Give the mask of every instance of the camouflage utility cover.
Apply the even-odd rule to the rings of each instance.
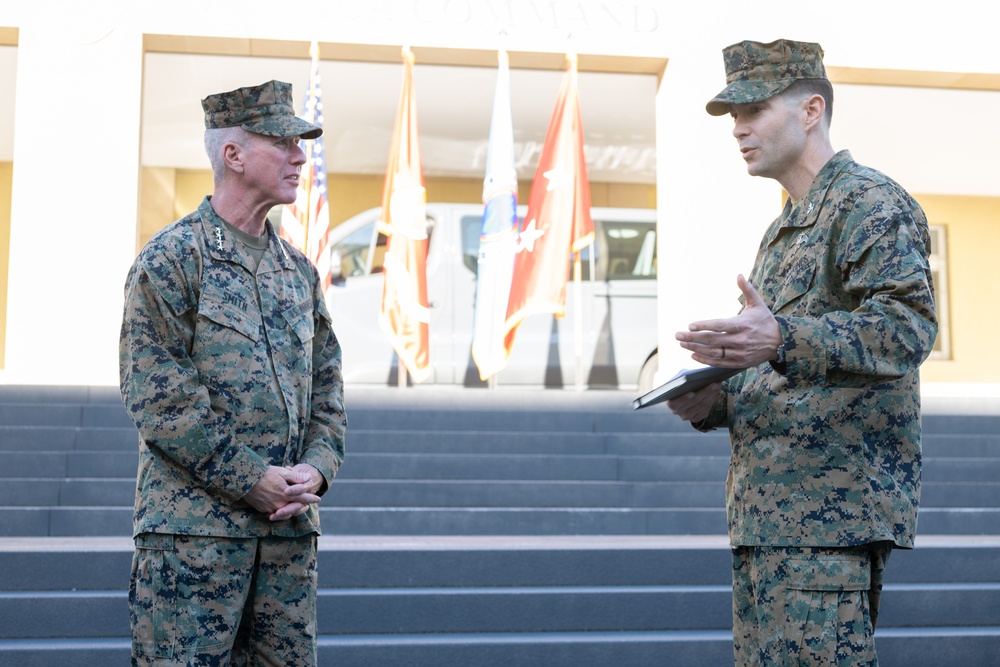
[[[850,546],[885,540],[904,548],[913,546],[920,495],[921,435],[918,368],[929,354],[938,331],[928,258],[930,242],[925,215],[918,205],[894,180],[854,162],[849,152],[841,150],[819,172],[806,196],[793,207],[790,201],[764,235],[750,280],[777,317],[786,352],[787,369],[782,376],[769,363],[749,369],[724,383],[725,391],[702,427],[729,426],[733,450],[726,494],[730,535],[733,546]]]
[[[297,117],[293,110],[291,84],[273,80],[264,84],[211,95],[202,100],[206,130],[230,127],[240,127],[255,134],[280,137],[300,137],[304,139],[315,139],[323,134],[322,128]]]
[[[250,273],[251,257],[215,213],[206,197],[198,210],[157,233],[145,246],[128,274],[120,342],[120,378],[123,401],[140,434],[140,452],[133,534],[150,532],[241,537],[305,535],[319,530],[319,510],[314,504],[305,515],[273,523],[241,500],[270,465],[287,466],[305,462],[317,468],[329,486],[343,461],[346,429],[340,347],[332,328],[314,266],[299,252],[277,237],[267,224],[268,246],[254,276]]]
[[[723,50],[727,87],[706,104],[706,109],[710,115],[719,116],[729,112],[729,105],[759,102],[780,93],[798,79],[827,79],[823,59],[823,50],[819,44],[782,39],[767,44],[751,41],[744,41],[727,47]]]

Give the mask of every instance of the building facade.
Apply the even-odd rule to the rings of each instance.
[[[332,157],[345,156],[328,174],[333,222],[378,203],[398,80],[393,78],[401,46],[411,46],[419,67],[433,68],[451,87],[416,89],[433,101],[421,117],[428,201],[479,201],[482,181],[480,162],[452,163],[453,155],[474,154],[486,143],[485,130],[471,140],[446,113],[473,115],[493,100],[469,100],[463,77],[495,68],[497,49],[509,51],[513,70],[542,92],[528,104],[543,132],[556,95],[543,87],[560,76],[568,50],[578,54],[581,77],[590,76],[594,92],[582,102],[587,140],[595,205],[657,208],[659,224],[658,318],[662,376],[691,364],[672,337],[691,320],[731,315],[737,308],[736,274],[749,271],[761,233],[780,210],[783,194],[775,182],[747,177],[727,119],[709,117],[703,104],[725,84],[720,49],[739,40],[789,38],[821,42],[837,95],[832,132],[835,147],[899,180],[923,204],[933,229],[935,266],[943,324],[938,350],[922,369],[925,391],[968,395],[999,394],[1000,348],[993,343],[1000,321],[993,299],[992,263],[1000,251],[1000,144],[990,113],[1000,99],[1000,59],[982,6],[958,2],[931,14],[903,2],[815,5],[791,2],[717,3],[593,0],[337,0],[280,7],[255,0],[239,3],[41,0],[0,5],[0,79],[8,90],[0,116],[0,383],[117,384],[117,339],[125,274],[143,240],[165,224],[194,208],[212,184],[201,148],[199,96],[283,76],[291,63],[298,104],[307,75],[309,42],[318,41],[328,77],[323,92],[346,115],[385,87],[390,101],[382,116],[369,112],[326,144]],[[519,140],[525,163],[520,175],[521,201],[526,202],[532,171],[533,129]],[[335,86],[342,68],[366,67],[357,88]]]

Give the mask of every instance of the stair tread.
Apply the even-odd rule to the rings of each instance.
[[[423,386],[411,392],[388,388],[348,392],[352,439],[348,447],[349,465],[320,509],[327,534],[318,539],[321,562],[318,598],[327,626],[319,640],[321,656],[336,656],[347,664],[603,664],[615,660],[630,664],[652,664],[688,655],[720,665],[731,656],[729,542],[725,534],[724,479],[730,445],[725,431],[699,435],[666,410],[631,412],[629,392],[442,391]],[[6,388],[0,388],[0,455],[6,491],[0,498],[0,529],[19,536],[0,537],[0,561],[13,572],[0,593],[0,613],[24,624],[17,614],[60,619],[87,609],[73,638],[35,639],[40,623],[23,632],[8,624],[9,638],[0,639],[0,665],[49,665],[71,654],[87,665],[113,664],[128,654],[126,589],[133,544],[130,534],[137,438],[115,388]],[[1000,400],[986,413],[952,411],[956,404],[925,401],[925,497],[920,526],[931,532],[916,535],[916,550],[894,556],[880,638],[880,658],[887,664],[938,664],[945,653],[976,659],[1000,648],[995,601],[1000,593],[1000,504],[990,494],[1000,486]],[[348,607],[356,611],[347,627],[330,623]],[[956,626],[938,626],[943,608]],[[694,602],[698,614],[676,612]],[[87,530],[108,536],[71,536]],[[31,531],[66,537],[29,537]],[[506,534],[466,534],[482,530]]]

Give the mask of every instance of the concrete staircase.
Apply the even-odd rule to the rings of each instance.
[[[319,626],[321,664],[436,666],[731,665],[729,562],[723,505],[728,443],[725,433],[697,434],[660,408],[630,412],[628,393],[413,388],[407,390],[358,388],[348,392],[350,425],[347,464],[324,502],[320,560]],[[129,654],[127,596],[137,438],[113,387],[0,387],[0,666],[64,665],[99,666],[127,665]],[[881,666],[998,665],[1000,653],[1000,417],[943,413],[925,415],[925,486],[917,550],[892,555],[878,639]]]

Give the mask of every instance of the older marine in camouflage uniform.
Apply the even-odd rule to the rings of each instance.
[[[744,312],[768,313],[777,337],[755,336],[754,328],[738,318],[697,323],[677,337],[702,363],[751,367],[717,387],[669,406],[703,431],[728,425],[733,453],[727,482],[727,513],[734,560],[734,644],[737,665],[877,665],[873,640],[884,567],[892,547],[913,548],[920,492],[921,440],[918,368],[930,353],[937,331],[929,261],[930,243],[925,214],[905,190],[883,174],[855,163],[847,150],[833,154],[825,134],[814,144],[831,155],[800,191],[791,192],[804,151],[787,161],[796,168],[788,171],[767,164],[769,141],[797,140],[801,121],[812,132],[819,118],[806,120],[810,96],[789,89],[798,79],[826,79],[820,45],[782,40],[769,44],[742,42],[724,50],[728,87],[706,106],[713,116],[732,112],[751,173],[778,178],[792,196],[761,242],[748,285],[740,279]],[[786,101],[762,102],[789,90],[792,123],[771,136],[763,118]],[[777,345],[755,357],[751,350],[763,340]]]
[[[140,454],[134,516],[136,548],[130,594],[135,665],[316,664],[316,537],[320,531],[318,497],[330,486],[343,460],[346,425],[340,351],[315,269],[304,255],[281,239],[263,218],[250,218],[263,232],[255,235],[224,220],[215,209],[231,191],[261,211],[294,193],[294,176],[304,161],[297,138],[318,136],[321,129],[293,116],[290,85],[273,82],[205,98],[206,129],[237,128],[233,168],[246,174],[216,176],[216,192],[195,211],[157,233],[142,250],[128,274],[120,346],[121,391],[126,408],[138,428]],[[289,504],[270,513],[252,505],[253,492],[268,474],[283,476]],[[254,178],[253,188],[234,189],[240,178]],[[255,200],[251,191],[260,186],[273,191]],[[259,166],[273,159],[276,177]],[[306,493],[310,482],[320,487]]]

